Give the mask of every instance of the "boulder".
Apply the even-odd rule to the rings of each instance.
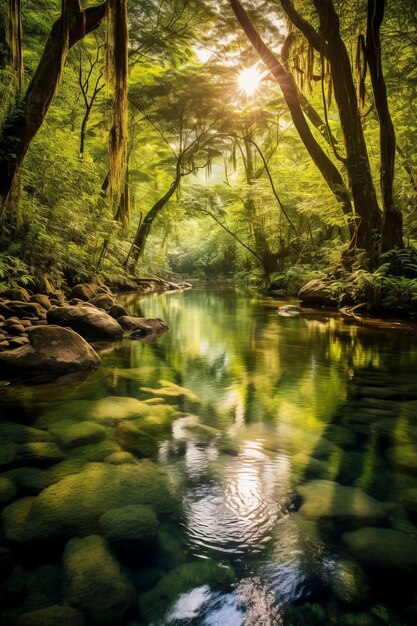
[[[48,323],[71,328],[84,337],[95,339],[120,339],[123,335],[123,331],[119,323],[104,311],[91,306],[67,306],[63,307],[56,307],[47,312],[47,317]]]
[[[110,316],[117,320],[121,317],[124,316],[129,316],[128,312],[127,311],[123,306],[116,304],[114,304],[109,310],[108,312]]]
[[[312,306],[320,306],[333,308],[337,308],[338,302],[336,298],[331,295],[330,286],[330,282],[320,279],[313,279],[303,286],[299,292],[298,297],[303,305]]]
[[[282,317],[298,317],[302,311],[300,307],[292,305],[285,305],[280,307],[279,307],[277,311],[278,315]]]
[[[129,316],[123,316],[117,319],[119,324],[120,324],[124,331],[133,331],[136,335],[131,334],[129,338],[136,338],[148,335],[154,333],[158,333],[167,331],[168,327],[163,320],[156,318],[155,319]]]
[[[64,421],[51,428],[51,432],[58,437],[61,446],[65,448],[71,448],[101,441],[106,437],[107,432],[105,428],[99,424],[92,422],[84,421],[76,422]]]
[[[110,295],[106,294],[100,294],[89,300],[89,303],[100,309],[102,309],[107,312],[115,305],[113,298]]]
[[[385,572],[388,570],[404,576],[417,574],[417,540],[400,531],[386,528],[374,527],[365,527],[355,531],[343,534],[342,539],[355,556],[363,565],[379,571],[381,570]]]
[[[4,535],[7,541],[24,547],[41,546],[50,542],[60,542],[75,536],[85,536],[99,531],[99,518],[108,510],[129,505],[150,505],[158,515],[172,514],[174,510],[173,501],[169,491],[165,472],[147,459],[129,465],[112,465],[105,463],[88,463],[76,473],[68,475],[45,489],[36,497],[20,498],[5,508],[2,513]]]
[[[0,369],[16,373],[29,373],[50,372],[56,374],[63,374],[74,371],[94,369],[100,365],[101,360],[91,346],[79,335],[70,329],[57,326],[36,326],[29,331],[29,339],[30,343],[12,351],[3,351],[0,355]]]
[[[348,605],[358,605],[366,603],[369,600],[370,586],[366,576],[361,566],[355,561],[344,558],[329,563],[325,571],[325,579],[328,583],[337,599],[343,604]]]
[[[82,538],[73,538],[66,545],[63,558],[64,574],[64,594],[65,602],[81,612],[85,617],[87,622],[96,626],[116,626],[122,622],[125,615],[134,603],[133,585],[122,567],[109,550],[104,539],[96,535],[92,535]]]
[[[30,299],[31,301],[36,303],[43,307],[45,310],[49,310],[52,306],[48,296],[47,296],[43,294],[34,294]]]
[[[8,301],[3,304],[5,304],[10,311],[12,311],[12,315],[17,315],[19,318],[24,317],[33,317],[39,319],[46,319],[46,312],[44,308],[39,304],[35,302]],[[11,317],[8,314],[7,317]]]
[[[99,521],[100,527],[100,533],[112,547],[118,555],[125,559],[134,560],[136,567],[140,566],[139,557],[156,546],[156,541],[158,529],[158,519],[155,513],[151,507],[138,505],[128,505],[128,506],[112,509],[106,512],[101,516]]]
[[[297,491],[304,499],[300,512],[310,519],[319,519],[328,518],[360,523],[369,522],[377,522],[383,520],[387,514],[387,509],[383,504],[356,488],[343,486],[335,482],[327,480],[315,480],[297,487]]]
[[[38,442],[31,442],[20,444],[17,449],[17,461],[21,464],[27,464],[31,466],[35,466],[44,467],[52,465],[64,460],[66,456],[59,446],[52,442],[47,442],[42,441]]]
[[[81,613],[69,606],[53,605],[48,607],[21,614],[17,619],[16,626],[84,626],[84,619]]]
[[[73,287],[68,295],[68,299],[77,298],[84,301],[88,301],[96,296],[97,292],[96,287],[87,283],[79,284]]]
[[[15,484],[10,480],[6,477],[0,476],[0,505],[4,504],[15,498],[17,494],[17,488]]]
[[[108,294],[112,297],[112,293],[109,287],[105,285],[101,285],[97,287],[97,294]]]
[[[26,577],[21,567],[16,566],[9,577],[5,578],[0,584],[0,608],[5,609],[17,605],[22,599],[24,597],[26,589]]]
[[[116,439],[122,448],[140,458],[149,457],[156,455],[158,448],[157,441],[146,432],[136,426],[130,422],[124,421],[117,424],[116,431]]]

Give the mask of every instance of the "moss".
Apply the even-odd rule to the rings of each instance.
[[[95,443],[104,439],[107,433],[106,429],[102,426],[93,422],[83,421],[78,423],[70,422],[62,422],[50,429],[50,432],[57,436],[61,446],[65,448],[73,448],[84,444]]]

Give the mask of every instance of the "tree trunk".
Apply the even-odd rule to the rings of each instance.
[[[0,138],[0,215],[1,215],[17,174],[31,142],[41,126],[58,87],[68,52],[71,47],[99,25],[105,14],[106,2],[83,11],[79,10],[71,12],[68,20],[63,15],[56,21],[51,30],[36,71],[24,96],[16,102],[2,128]],[[79,5],[77,1],[74,6]]]
[[[280,86],[291,115],[294,124],[310,156],[339,203],[347,219],[351,240],[353,240],[354,229],[351,221],[352,217],[352,208],[350,194],[339,171],[315,139],[305,118],[298,97],[298,90],[292,76],[287,73],[278,59],[263,41],[255,29],[247,14],[238,0],[230,0],[233,11],[251,43]]]
[[[380,29],[384,16],[384,0],[368,0],[366,47],[366,59],[369,67],[372,84],[375,105],[378,116],[380,129],[380,150],[381,166],[380,179],[383,207],[383,215],[381,241],[381,251],[384,252],[395,247],[404,248],[402,229],[403,221],[401,212],[395,207],[393,195],[393,187],[396,143],[394,128],[389,110],[386,87],[382,68],[381,55]]]
[[[22,40],[22,25],[21,0],[6,0],[0,18],[0,67],[10,67],[15,75],[19,90],[21,90],[23,73]]]
[[[146,242],[154,220],[173,195],[178,187],[181,179],[180,162],[177,162],[176,176],[169,189],[152,207],[141,223],[137,232],[127,259],[125,263],[126,268],[129,258],[133,259],[132,267],[135,267],[139,259],[143,254]]]

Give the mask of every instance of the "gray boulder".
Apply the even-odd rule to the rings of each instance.
[[[34,294],[30,299],[31,301],[36,303],[43,307],[45,310],[49,310],[52,306],[48,296],[43,294]]]
[[[134,602],[133,586],[125,571],[109,550],[105,541],[100,536],[92,535],[82,538],[73,538],[66,545],[63,558],[64,572],[64,594],[65,602],[82,612],[89,624],[116,626],[121,623],[126,613],[132,606]]]
[[[26,373],[49,372],[57,374],[62,374],[75,371],[94,369],[100,365],[101,360],[91,346],[79,335],[70,329],[57,326],[36,326],[29,331],[29,339],[30,343],[11,351],[3,351],[0,355],[0,369],[16,373]]]
[[[330,282],[320,279],[313,279],[303,286],[299,292],[298,297],[303,305],[320,306],[334,308],[338,306],[338,302],[336,298],[331,295],[330,286]]]
[[[104,311],[91,306],[68,306],[56,307],[47,312],[47,317],[48,323],[71,328],[84,337],[95,339],[120,339],[123,335],[123,331],[119,323]]]

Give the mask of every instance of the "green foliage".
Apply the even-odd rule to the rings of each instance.
[[[6,253],[0,253],[0,294],[4,293],[11,287],[22,285],[26,286],[32,284],[34,279],[25,263],[17,257]]]

